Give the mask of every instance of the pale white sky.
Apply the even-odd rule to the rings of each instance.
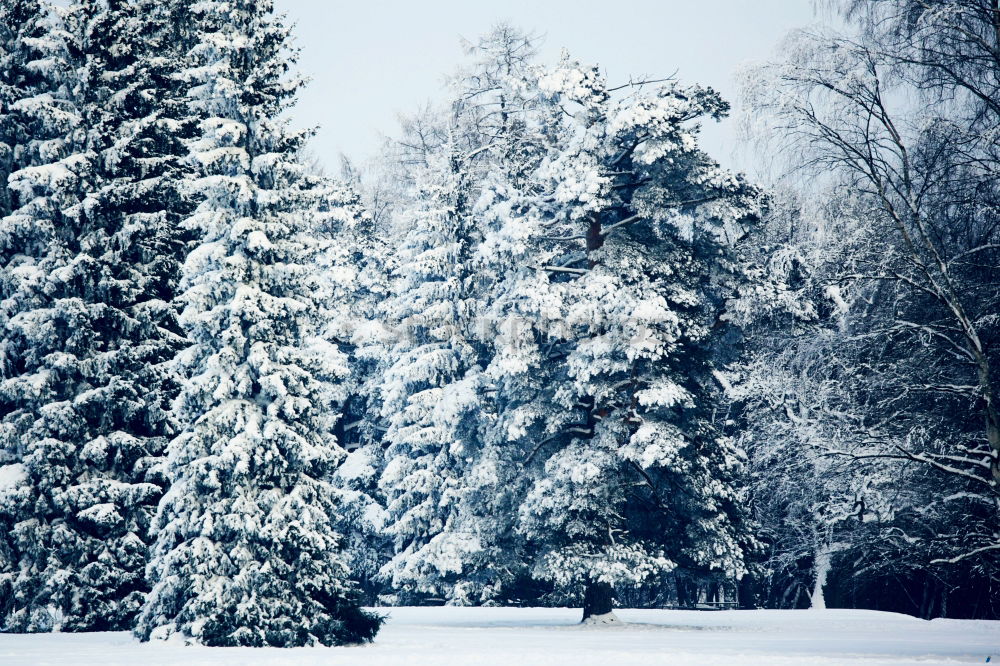
[[[599,64],[612,82],[626,82],[630,75],[667,75],[676,71],[680,81],[713,86],[735,105],[738,88],[733,74],[744,64],[771,58],[787,31],[814,23],[826,16],[816,14],[812,0],[275,0],[277,10],[286,12],[295,25],[296,44],[302,49],[299,70],[312,78],[293,113],[296,126],[321,126],[312,149],[328,168],[336,170],[340,151],[362,163],[379,145],[379,132],[393,134],[398,111],[409,112],[426,100],[440,96],[444,77],[461,61],[460,36],[473,40],[500,19],[545,36],[540,55],[544,61],[554,61],[563,46],[579,61]],[[707,127],[702,145],[723,164],[746,168],[748,156],[734,159],[735,123],[729,119],[717,127]]]

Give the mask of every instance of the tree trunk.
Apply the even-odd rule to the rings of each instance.
[[[828,546],[823,546],[818,548],[815,554],[814,570],[815,578],[814,588],[811,597],[811,609],[826,609],[824,589],[831,566],[831,562],[832,548]]]
[[[591,617],[596,616],[606,615],[612,612],[612,607],[614,595],[614,589],[610,584],[598,582],[588,582],[585,592],[583,606],[583,622]]]
[[[753,576],[748,572],[739,580],[737,592],[738,608],[746,610],[757,608],[758,598],[756,582]]]
[[[685,578],[679,577],[676,582],[678,601],[679,608],[693,608],[698,600],[697,588],[694,582]]]
[[[603,234],[603,228],[599,219],[595,214],[590,220],[586,234],[586,250],[588,255],[593,252],[600,249],[603,246],[605,238]],[[596,261],[592,259],[587,263],[591,268],[596,265]]]

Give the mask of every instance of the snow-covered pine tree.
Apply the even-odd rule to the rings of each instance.
[[[336,491],[327,480],[343,456],[332,434],[345,366],[339,349],[318,339],[314,318],[316,274],[308,262],[313,249],[308,218],[313,196],[298,156],[305,135],[290,132],[279,118],[298,86],[284,77],[290,66],[287,31],[268,0],[208,1],[194,4],[192,26],[198,38],[186,76],[192,83],[191,106],[204,116],[200,137],[189,145],[201,173],[192,186],[204,200],[184,225],[198,236],[198,244],[184,263],[182,324],[194,343],[178,359],[188,381],[176,405],[184,430],[168,447],[169,488],[155,519],[158,537],[149,571],[153,586],[135,632],[144,640],[179,634],[206,645],[286,646],[353,643],[372,639],[382,620],[361,610],[341,554],[341,536],[335,531]]]
[[[76,204],[81,162],[69,138],[80,120],[72,97],[75,82],[61,23],[50,15],[48,4],[27,0],[3,4],[0,13],[6,36],[3,45],[3,97],[0,114],[5,170],[11,172],[4,184],[4,216],[0,222],[0,324],[3,328],[0,346],[0,428],[0,631],[45,631],[57,624],[61,615],[57,575],[61,568],[48,566],[55,529],[44,519],[52,510],[52,496],[39,500],[38,494],[59,486],[70,464],[61,453],[68,448],[59,437],[78,431],[73,419],[62,419],[65,396],[61,385],[68,358],[63,350],[73,351],[83,332],[73,336],[66,325],[74,318],[53,297],[63,290],[57,271],[65,268],[70,257],[74,224],[64,210]]]
[[[516,407],[506,425],[510,437],[520,443],[522,462],[536,477],[521,503],[519,528],[533,553],[534,574],[566,590],[584,590],[584,617],[610,613],[614,585],[638,585],[679,568],[695,574],[738,576],[743,572],[742,549],[749,539],[732,485],[743,461],[740,453],[712,422],[716,397],[712,340],[724,327],[724,301],[737,279],[729,237],[757,212],[758,194],[738,177],[723,171],[696,147],[697,117],[719,117],[727,108],[712,90],[668,84],[649,93],[638,86],[616,99],[597,72],[567,59],[540,80],[541,91],[573,115],[573,122],[550,128],[556,138],[522,199],[509,204],[492,236],[520,257],[502,289],[511,314],[534,323],[527,332],[497,336],[492,370],[501,375],[552,373],[541,383],[507,382],[528,393],[509,397]]]
[[[370,345],[369,350],[380,350],[385,361],[375,380],[403,393],[385,393],[386,456],[373,448],[356,470],[382,469],[382,501],[387,505],[393,557],[383,570],[400,599],[442,597],[455,604],[488,602],[500,597],[513,569],[522,569],[512,544],[491,534],[479,535],[480,528],[499,526],[499,519],[489,513],[499,506],[489,501],[495,489],[488,463],[478,464],[494,418],[492,388],[479,373],[485,344],[478,328],[481,312],[493,296],[490,286],[493,267],[484,262],[478,248],[483,229],[474,204],[486,181],[522,182],[537,151],[535,112],[537,90],[531,83],[536,38],[502,22],[466,49],[468,60],[451,79],[448,110],[428,109],[404,123],[404,133],[390,157],[392,170],[406,175],[400,180],[413,184],[408,193],[395,195],[398,295],[388,305],[386,320],[393,326],[386,341]],[[435,377],[407,379],[425,360],[434,359],[454,364]],[[416,411],[417,401],[430,399],[422,416]],[[493,521],[481,521],[484,511]],[[454,401],[464,395],[467,405]],[[441,353],[450,349],[451,360]]]
[[[25,469],[18,492],[31,500],[33,509],[16,524],[17,544],[9,565],[19,570],[8,623],[18,629],[100,630],[129,628],[142,602],[149,523],[162,487],[152,465],[170,431],[165,409],[177,386],[159,366],[183,344],[170,304],[181,248],[176,223],[185,206],[177,193],[184,124],[177,116],[178,83],[173,79],[181,3],[87,1],[71,4],[46,36],[27,43],[47,51],[29,66],[50,84],[32,99],[18,104],[36,151],[11,181],[14,198],[25,205],[4,221],[18,254],[6,301],[11,309],[5,333],[9,377],[2,390],[9,402],[8,435],[19,438],[17,457]],[[35,230],[30,240],[19,233]]]
[[[193,209],[182,191],[190,170],[182,161],[187,151],[181,140],[192,133],[196,123],[184,104],[185,86],[175,76],[185,46],[186,2],[87,0],[73,10],[71,27],[83,66],[80,100],[86,136],[85,148],[93,164],[81,212],[81,241],[95,261],[90,270],[100,275],[91,294],[96,306],[116,315],[98,323],[102,342],[93,352],[105,375],[89,379],[90,390],[75,399],[75,406],[93,424],[93,437],[82,448],[80,478],[67,492],[79,509],[92,515],[86,531],[101,542],[100,555],[76,585],[81,627],[130,629],[144,594],[150,523],[164,482],[156,464],[174,428],[167,411],[179,384],[163,364],[187,344],[172,304],[185,244],[179,221]],[[120,609],[117,605],[125,590],[131,591]]]
[[[377,580],[379,569],[384,562],[386,539],[383,531],[385,515],[377,485],[382,456],[382,421],[378,410],[382,371],[386,362],[383,347],[385,329],[378,315],[380,306],[390,294],[389,276],[395,263],[382,233],[361,201],[356,188],[362,184],[346,169],[341,183],[324,180],[327,195],[316,209],[315,233],[324,243],[314,263],[322,275],[321,289],[317,294],[320,303],[319,316],[323,338],[336,343],[346,357],[350,376],[344,379],[344,397],[338,408],[341,413],[335,432],[338,441],[348,454],[333,476],[332,481],[340,493],[341,510],[336,516],[336,528],[345,538],[345,558],[364,595],[373,602],[380,586]]]
[[[477,603],[507,603],[538,599],[539,587],[529,576],[523,536],[516,531],[519,504],[530,482],[519,447],[511,445],[524,435],[525,412],[536,408],[534,390],[546,384],[551,364],[533,363],[530,372],[511,371],[510,362],[527,371],[528,365],[510,355],[525,350],[516,340],[533,334],[538,312],[519,309],[519,300],[539,293],[526,291],[513,296],[509,291],[517,281],[509,279],[521,266],[519,252],[525,247],[525,226],[509,225],[508,220],[519,217],[533,193],[531,178],[559,127],[563,113],[538,88],[537,37],[502,22],[468,48],[472,63],[456,78],[457,104],[462,113],[465,150],[475,157],[475,186],[470,193],[475,202],[470,213],[481,241],[472,264],[481,290],[473,329],[481,361],[485,399],[481,411],[477,447],[462,479],[459,505],[450,529],[475,538],[476,548],[454,554],[463,559],[463,598]]]
[[[451,529],[464,467],[476,442],[481,396],[481,380],[476,351],[469,341],[474,305],[471,260],[477,242],[466,201],[468,184],[466,165],[451,140],[440,153],[429,155],[427,169],[417,176],[412,202],[396,222],[403,233],[393,297],[386,303],[387,319],[394,328],[395,339],[388,351],[393,361],[383,375],[381,414],[387,423],[385,461],[379,483],[388,513],[388,533],[395,542],[392,559],[383,567],[383,575],[401,600],[433,596],[452,597],[458,576],[463,573],[461,551],[477,548],[474,537]]]

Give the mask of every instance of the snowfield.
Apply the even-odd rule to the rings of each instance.
[[[1000,659],[1000,621],[937,620],[925,621],[899,614],[859,610],[785,611],[726,611],[712,612],[628,609],[615,611],[628,624],[602,627],[579,626],[579,609],[515,608],[402,607],[376,609],[390,617],[374,644],[361,647],[274,649],[192,647],[169,643],[140,644],[124,633],[0,635],[0,665],[112,665],[119,664],[150,666],[165,664],[333,665],[396,666],[406,664],[437,666],[476,664],[526,666],[534,664],[615,666],[632,664],[819,665],[854,664],[874,665],[984,663],[988,655]]]

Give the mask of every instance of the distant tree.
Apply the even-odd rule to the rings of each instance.
[[[340,512],[335,516],[337,529],[345,537],[345,554],[353,577],[360,582],[363,593],[374,603],[380,584],[377,579],[385,550],[386,538],[383,532],[385,513],[377,486],[378,472],[381,468],[383,432],[379,396],[386,359],[383,353],[386,328],[380,317],[380,307],[391,295],[390,277],[396,262],[389,248],[385,232],[366,208],[356,190],[365,187],[349,169],[345,169],[344,182],[336,185],[329,184],[328,202],[321,207],[314,232],[323,242],[314,264],[322,271],[322,286],[316,297],[319,303],[318,322],[323,338],[336,344],[347,357],[349,375],[343,383],[344,395],[337,407],[341,414],[335,430],[338,441],[349,454],[333,474],[332,481],[342,495]]]
[[[758,238],[760,245],[751,251],[753,270],[761,276],[754,289],[743,292],[731,307],[748,338],[748,358],[728,373],[729,392],[740,438],[750,458],[748,502],[757,520],[764,558],[755,574],[761,604],[778,607],[825,606],[824,588],[833,558],[851,549],[864,549],[869,535],[866,525],[892,515],[892,462],[871,457],[876,450],[856,434],[863,423],[860,411],[845,409],[862,387],[845,379],[844,358],[855,346],[847,301],[866,296],[839,288],[835,277],[865,255],[870,232],[853,196],[819,189],[812,200],[802,202],[793,192],[785,191],[776,197]],[[853,456],[866,456],[867,465],[858,465]]]

